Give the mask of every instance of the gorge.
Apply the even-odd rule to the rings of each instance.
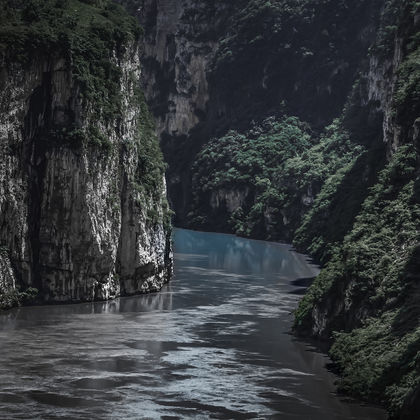
[[[175,224],[202,230],[215,230],[254,238],[292,241],[298,249],[309,253],[325,267],[301,302],[296,312],[295,331],[303,336],[325,339],[332,344],[330,353],[342,378],[341,389],[360,398],[385,404],[393,417],[415,418],[420,410],[418,357],[420,348],[419,277],[419,95],[420,91],[419,32],[420,13],[418,3],[413,1],[238,1],[231,2],[148,1],[135,3],[146,32],[144,58],[146,68],[145,89],[151,109],[157,120],[163,152],[168,164],[169,197],[176,214]]]
[[[312,256],[322,269],[294,311],[294,332],[301,337],[326,341],[335,370],[340,376],[339,390],[359,399],[384,406],[392,419],[417,419],[420,411],[420,205],[419,149],[420,111],[420,4],[413,0],[197,0],[56,0],[38,1],[0,0],[3,13],[0,18],[0,309],[26,304],[102,300],[160,290],[172,274],[171,217],[177,227],[234,234],[246,238],[292,243],[297,250]]]

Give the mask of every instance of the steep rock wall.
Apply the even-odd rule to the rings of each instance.
[[[186,216],[191,200],[191,178],[190,169],[192,158],[198,151],[203,143],[208,140],[215,126],[209,120],[210,93],[209,76],[222,33],[226,30],[228,17],[234,12],[235,2],[215,2],[183,0],[118,0],[136,15],[145,30],[143,41],[142,58],[144,69],[142,80],[148,104],[157,122],[157,129],[165,159],[169,165],[167,173],[169,196],[175,212],[175,218],[181,224],[186,224]]]
[[[385,404],[394,418],[414,419],[418,418],[418,399],[420,384],[420,373],[418,359],[420,352],[419,273],[420,215],[419,190],[420,186],[419,131],[420,102],[418,94],[420,85],[419,46],[419,11],[417,3],[409,0],[402,2],[390,0],[385,3],[383,20],[368,68],[356,88],[345,116],[355,139],[364,141],[368,148],[367,154],[380,160],[385,156],[382,166],[376,169],[376,179],[364,193],[362,202],[354,217],[354,221],[341,242],[337,244],[325,261],[326,265],[301,302],[296,315],[296,328],[300,333],[330,340],[332,344],[331,355],[343,376],[341,388],[359,397]],[[353,171],[350,179],[353,184],[365,185],[365,171],[376,167],[373,159],[360,166],[358,171]],[[381,115],[381,136],[371,138],[367,117],[376,113]],[[352,200],[355,194],[339,184],[333,193],[337,200]],[[317,204],[329,212],[336,212],[335,200]],[[317,215],[309,224],[320,227],[320,220]],[[299,232],[308,238],[304,231],[307,226]],[[388,42],[383,42],[385,32]]]
[[[14,297],[14,292],[16,289],[16,280],[14,272],[6,249],[2,249],[0,252],[0,309],[10,308],[16,304],[16,301]]]
[[[222,136],[229,129],[247,130],[252,120],[260,121],[270,115],[296,115],[320,128],[339,114],[369,45],[373,38],[380,1],[371,2],[367,1],[319,4],[310,0],[298,5],[290,1],[272,2],[237,0],[230,2],[215,1],[203,2],[160,0],[119,0],[137,14],[145,29],[143,60],[145,66],[144,81],[147,100],[157,121],[165,158],[169,165],[167,177],[170,197],[176,214],[176,223],[183,225],[189,225],[192,199],[191,190],[191,168],[197,153],[213,136]]]
[[[68,58],[56,53],[35,55],[23,64],[6,52],[2,55],[0,74],[0,244],[7,254],[1,261],[1,289],[31,288],[39,289],[39,300],[51,302],[104,300],[120,296],[159,290],[170,277],[172,270],[170,231],[162,160],[158,153],[154,163],[151,159],[150,150],[159,150],[145,105],[138,87],[140,75],[140,62],[137,42],[132,42],[123,49],[114,52],[109,59],[118,71],[118,96],[120,100],[120,113],[105,117],[102,109],[103,103],[86,96]]]
[[[412,179],[417,183],[416,178],[419,172],[417,155],[420,140],[418,126],[419,105],[418,97],[413,96],[411,90],[415,91],[418,78],[417,67],[410,68],[411,87],[404,78],[404,65],[417,55],[418,44],[410,42],[418,29],[419,14],[409,1],[399,7],[401,14],[395,18],[399,28],[394,37],[389,43],[387,54],[373,53],[370,59],[368,69],[362,74],[353,94],[346,112],[350,114],[358,113],[362,120],[351,121],[350,129],[355,139],[360,140],[358,131],[365,130],[370,133],[365,117],[374,114],[382,118],[374,118],[376,124],[380,124],[381,132],[376,136],[364,136],[363,140],[369,140],[367,153],[371,154],[381,161],[380,153],[386,154],[386,161],[377,169],[376,180],[372,186],[372,190],[367,189],[365,197],[369,201],[374,195],[375,189],[382,193],[381,188],[387,188],[395,194],[400,193],[405,183]],[[354,279],[347,279],[346,282],[337,283],[337,295],[345,295],[344,300],[331,296],[330,300],[324,302],[324,309],[317,305],[314,309],[313,335],[329,336],[337,318],[342,318],[344,312],[348,312],[351,319],[346,323],[348,330],[357,325],[371,313],[372,306],[364,301],[350,303]],[[366,179],[365,174],[374,167],[374,163],[367,161],[352,178],[353,182],[363,183]],[[406,95],[405,101],[411,102],[411,113],[404,112],[406,105],[396,97],[402,94]],[[380,172],[387,173],[396,174],[385,179]],[[414,212],[409,216],[416,220],[418,215]],[[335,194],[339,196],[342,192],[339,186]],[[414,244],[408,242],[403,247],[410,247]],[[366,208],[360,208],[359,213],[366,212]],[[343,119],[352,119],[346,114]],[[389,198],[396,199],[390,192]],[[312,223],[320,223],[315,218]],[[407,164],[406,168],[397,166]],[[417,200],[410,203],[415,205]],[[412,234],[417,234],[415,229]],[[409,210],[415,210],[415,206]]]

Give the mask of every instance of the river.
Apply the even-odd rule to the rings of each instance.
[[[293,318],[291,314],[302,294],[301,281],[317,274],[318,268],[310,264],[305,256],[295,253],[286,245],[243,239],[229,235],[195,232],[177,229],[174,234],[175,258],[175,277],[160,293],[120,299],[103,303],[18,308],[0,315],[0,419],[176,419],[180,418],[316,420],[383,420],[387,417],[382,410],[346,401],[335,394],[334,375],[325,369],[328,358],[290,335]]]

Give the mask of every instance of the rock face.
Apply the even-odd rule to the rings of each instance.
[[[214,211],[224,207],[228,213],[232,213],[242,207],[249,193],[249,189],[245,188],[242,190],[227,190],[221,189],[216,191],[212,191],[210,200],[210,204]]]
[[[156,0],[118,0],[136,14],[145,29],[144,45],[142,57],[144,68],[143,78],[147,100],[157,124],[165,159],[168,163],[168,186],[170,199],[176,214],[176,223],[188,226],[192,200],[191,191],[191,167],[198,152],[211,137],[225,134],[228,129],[247,129],[252,120],[259,121],[271,115],[277,115],[286,109],[289,115],[296,115],[321,127],[339,114],[355,78],[358,67],[374,35],[375,23],[381,1],[343,2],[338,8],[336,2],[319,3],[311,0],[298,7],[292,2],[284,4],[244,0],[226,1]]]
[[[147,188],[141,173],[144,149],[150,146],[151,133],[144,130],[146,122],[137,98],[140,63],[136,43],[114,59],[121,71],[119,87],[122,107],[121,118],[114,120],[95,120],[95,102],[82,100],[80,87],[67,61],[60,57],[40,56],[27,65],[2,61],[0,74],[0,243],[5,251],[0,258],[0,294],[7,289],[34,287],[39,290],[39,298],[48,302],[83,301],[110,299],[118,296],[159,290],[170,277],[172,262],[169,224],[167,218],[166,189],[162,171],[157,182],[159,189],[152,191]]]
[[[200,121],[200,117],[206,110],[206,106],[209,99],[209,88],[207,78],[207,72],[215,50],[215,40],[198,40],[194,39],[192,24],[187,20],[186,14],[204,8],[205,2],[192,2],[188,0],[177,1],[173,0],[142,0],[139,17],[141,22],[146,29],[143,56],[145,63],[145,70],[143,77],[145,88],[145,92],[151,107],[157,118],[157,128],[160,135],[164,134],[170,137],[177,137],[188,136],[190,132]]]
[[[16,288],[16,279],[6,249],[2,249],[0,252],[0,310],[4,308],[8,308],[14,305],[15,301],[13,297],[13,294]]]
[[[186,212],[191,200],[191,180],[190,169],[192,158],[208,138],[215,125],[206,124],[210,97],[210,89],[208,77],[223,28],[233,6],[230,2],[214,2],[183,0],[118,0],[136,14],[145,30],[142,57],[144,68],[142,79],[148,104],[157,123],[157,129],[165,159],[169,165],[167,176],[171,203],[178,221],[185,222]]]
[[[325,267],[302,300],[296,314],[296,330],[302,334],[329,340],[332,345],[330,353],[343,377],[341,388],[359,397],[387,405],[391,418],[414,419],[418,417],[418,400],[420,384],[420,365],[416,362],[420,349],[420,312],[419,307],[420,257],[420,172],[419,157],[420,143],[419,128],[420,104],[418,92],[420,84],[419,45],[418,39],[420,18],[418,6],[414,1],[396,2],[390,0],[385,2],[381,26],[367,66],[354,90],[343,118],[350,130],[353,139],[363,142],[366,148],[365,158],[349,172],[348,182],[342,182],[334,191],[335,200],[324,200],[321,207],[324,213],[336,215],[339,201],[350,203],[362,197],[361,205],[347,213],[353,220],[344,237],[325,261]],[[319,233],[325,224],[317,215],[299,232],[308,239],[304,244],[317,242],[322,236],[327,244],[332,242],[329,234]],[[372,136],[371,123],[379,125],[380,133]],[[349,188],[349,183],[371,187],[357,190]],[[373,182],[367,180],[369,171],[374,173]],[[305,231],[311,223],[312,228]]]
[[[409,42],[418,29],[419,13],[408,4],[401,8],[394,24],[399,25],[394,37],[388,42],[386,54],[377,52],[371,55],[367,68],[360,76],[360,86],[356,87],[357,95],[353,95],[354,102],[348,108],[356,108],[360,114],[370,117],[375,114],[381,118],[373,118],[375,124],[379,124],[380,132],[377,137],[373,136],[369,140],[367,152],[380,160],[382,152],[386,158],[382,168],[376,169],[382,169],[384,174],[392,168],[392,171],[401,171],[398,176],[385,178],[380,173],[376,180],[376,189],[383,188],[395,193],[388,197],[397,200],[396,195],[413,183],[414,189],[409,190],[413,197],[406,204],[407,219],[411,217],[414,223],[411,227],[412,238],[407,236],[406,240],[394,257],[406,262],[410,257],[410,252],[416,245],[419,223],[417,212],[418,199],[415,195],[419,181],[418,150],[420,139],[418,127],[419,101],[412,91],[419,81],[417,70],[418,45]],[[332,289],[313,309],[312,335],[322,337],[329,337],[332,331],[345,323],[345,329],[350,331],[378,309],[365,301],[355,301],[352,290],[358,287],[357,270],[354,277],[338,283]],[[375,165],[368,160],[358,177],[360,183],[364,182],[365,174]],[[407,67],[412,80],[408,84],[405,74]],[[367,122],[361,127],[369,133],[369,123]],[[398,159],[407,158],[407,162],[399,163],[394,162]],[[411,67],[410,63],[414,58],[416,65]],[[387,207],[391,207],[393,203],[390,199]],[[359,212],[363,215],[366,210],[362,208]],[[387,225],[391,226],[393,221],[388,221]],[[382,238],[378,235],[378,244]],[[357,131],[358,126],[352,128]],[[409,274],[409,281],[413,280]],[[377,206],[384,204],[378,202]]]

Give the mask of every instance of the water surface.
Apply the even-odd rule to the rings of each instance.
[[[382,420],[386,418],[382,410],[344,401],[335,395],[334,376],[324,368],[329,359],[295,339],[289,333],[293,318],[291,313],[300,299],[302,279],[313,277],[318,271],[305,257],[291,251],[290,246],[243,239],[225,235],[175,230],[175,279],[158,294],[121,299],[112,302],[61,306],[22,308],[0,315],[0,419],[174,419],[181,418],[317,420]]]

